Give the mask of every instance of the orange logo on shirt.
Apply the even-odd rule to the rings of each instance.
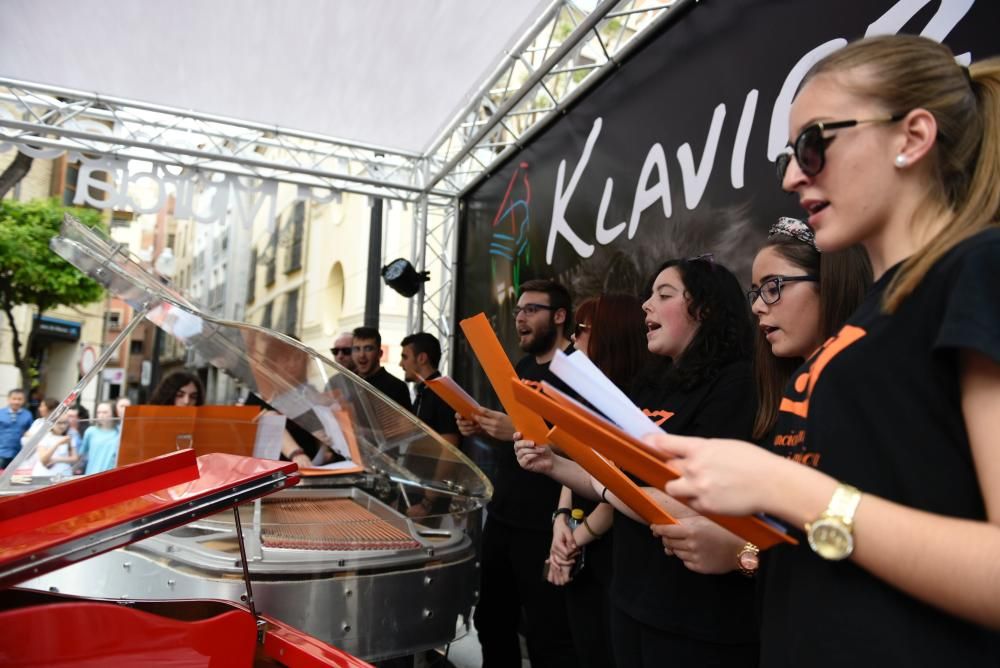
[[[664,422],[674,415],[674,413],[669,411],[663,410],[650,411],[649,409],[642,409],[644,414],[652,420],[657,426],[661,426]]]
[[[851,325],[846,325],[837,334],[826,341],[813,359],[807,370],[796,378],[794,384],[794,390],[800,394],[805,393],[805,399],[801,401],[795,401],[784,396],[778,410],[791,413],[803,418],[807,418],[810,399],[814,388],[827,364],[841,352],[864,337],[867,333],[864,329]]]

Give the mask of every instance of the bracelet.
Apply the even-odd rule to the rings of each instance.
[[[603,534],[595,532],[589,524],[587,516],[582,520],[582,525],[593,538],[597,539],[601,538]]]
[[[607,496],[608,488],[605,486],[601,494],[601,499],[606,503],[610,503],[607,498]]]
[[[285,455],[289,460],[295,459],[293,458],[300,455],[306,455],[305,451],[299,447]]]
[[[552,514],[551,520],[553,524],[559,515],[564,515],[569,518],[571,514],[571,509],[567,507],[560,507],[555,510]]]

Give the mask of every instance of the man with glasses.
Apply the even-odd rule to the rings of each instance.
[[[475,623],[483,653],[483,667],[489,668],[521,665],[518,631],[522,610],[530,664],[540,666],[578,666],[568,621],[564,589],[550,584],[543,579],[541,570],[551,547],[552,509],[558,505],[560,485],[547,476],[526,471],[517,464],[512,445],[514,429],[509,417],[502,412],[483,409],[475,423],[459,419],[459,428],[465,436],[483,432],[502,442],[496,444],[497,469],[483,537],[480,597],[475,614]],[[572,353],[569,337],[571,330],[571,297],[566,287],[552,280],[532,280],[521,284],[521,293],[513,312],[520,349],[528,354],[515,365],[516,374],[523,379],[548,382],[571,394],[571,390],[548,369],[557,349]]]
[[[16,388],[9,391],[7,399],[7,406],[0,410],[0,469],[5,468],[17,455],[21,448],[21,439],[30,427],[33,421],[30,411],[24,408],[25,400],[25,393],[20,389]]]
[[[353,337],[351,332],[346,332],[337,336],[331,349],[331,353],[335,361],[341,366],[353,372],[356,372],[356,367],[354,363],[352,355]]]
[[[358,327],[353,330],[352,339],[352,355],[355,366],[355,372],[374,387],[406,409],[412,411],[409,389],[405,383],[391,375],[380,363],[382,353],[380,333],[374,327]]]

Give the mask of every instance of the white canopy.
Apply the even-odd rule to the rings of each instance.
[[[549,2],[537,0],[308,0],[170,0],[162,3],[149,0],[4,0],[0,24],[0,76],[225,116],[421,153],[468,102],[473,90]]]

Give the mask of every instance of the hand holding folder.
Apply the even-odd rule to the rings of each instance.
[[[540,443],[547,442],[548,428],[542,418],[515,400],[512,389],[511,381],[518,381],[516,373],[487,319],[484,313],[462,320],[460,325],[499,399],[517,431],[521,433],[524,439]]]
[[[619,466],[654,487],[662,489],[668,481],[678,478],[679,474],[650,447],[624,432],[616,426],[544,382],[539,390],[516,380],[510,387],[517,400],[555,424],[554,438],[558,438],[558,430],[562,430],[581,444],[587,444],[600,454],[612,460]],[[704,516],[746,540],[752,542],[763,550],[782,542],[795,544],[797,541],[758,517],[735,517],[706,514]],[[628,500],[645,505],[645,501],[636,498],[633,492],[624,497],[609,485],[613,492],[641,516],[646,517]],[[669,522],[658,521],[650,523],[675,523],[672,517]],[[603,479],[591,471],[603,484]],[[583,461],[576,461],[587,468]],[[572,456],[571,449],[566,452]]]

